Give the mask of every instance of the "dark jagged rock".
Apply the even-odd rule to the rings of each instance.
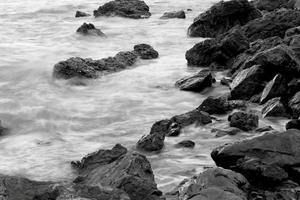
[[[54,66],[53,75],[54,78],[62,79],[81,78],[86,78],[90,79],[93,78],[97,78],[99,75],[104,74],[121,71],[135,64],[138,58],[145,59],[143,52],[139,54],[135,51],[123,51],[125,52],[120,52],[113,57],[104,58],[99,60],[95,60],[88,58],[85,59],[77,57],[69,58],[68,60],[59,62]],[[142,46],[146,46],[143,43]],[[151,47],[155,51],[150,45],[147,46]]]
[[[294,119],[290,121],[286,124],[286,130],[291,129],[296,129],[300,130],[300,120],[298,119]]]
[[[225,96],[217,97],[210,96],[206,98],[197,109],[208,113],[211,114],[225,114],[230,111],[236,109],[242,109],[246,107],[246,103],[245,101],[229,100]]]
[[[259,93],[263,90],[264,86],[263,79],[264,81],[264,71],[261,66],[257,65],[255,65],[251,67],[244,70],[243,70],[237,74],[230,85],[231,91],[231,99],[239,99],[248,100],[254,95]]]
[[[186,17],[185,13],[182,9],[181,11],[177,11],[169,12],[164,13],[162,17],[160,18],[163,19],[167,19],[174,18],[185,19]]]
[[[236,112],[234,113],[228,117],[228,121],[230,122],[230,126],[238,128],[244,131],[250,131],[255,129],[258,127],[259,119],[257,115],[244,112]]]
[[[0,197],[1,200],[44,200],[55,200],[59,196],[59,192],[54,188],[54,184],[49,182],[43,182],[33,181],[25,178],[10,176],[0,175],[0,186],[1,190]]]
[[[164,146],[164,142],[165,136],[178,136],[180,133],[181,129],[187,126],[194,124],[198,126],[201,125],[205,125],[212,122],[211,117],[206,113],[196,109],[194,110],[184,114],[178,115],[175,116],[170,119],[167,119],[159,121],[153,124],[153,125],[149,134],[145,136],[144,136],[139,140],[137,144],[137,148],[140,150],[147,151],[156,151],[161,150]]]
[[[101,6],[96,10],[94,11],[94,15],[95,17],[104,16],[118,16],[128,18],[138,19],[145,18],[149,18],[151,15],[150,11],[149,13],[149,8],[144,1],[138,0],[115,0],[107,3],[102,6]]]
[[[227,77],[223,77],[220,82],[221,85],[230,86],[230,85],[232,81],[232,79]]]
[[[287,38],[295,35],[299,35],[300,33],[300,26],[296,26],[298,27],[294,27],[289,29],[285,32],[285,38]]]
[[[195,144],[196,143],[190,140],[185,140],[183,141],[182,141],[176,144],[175,147],[178,148],[194,148]]]
[[[263,133],[261,132],[273,131],[274,130],[272,126],[266,126],[264,127],[258,128],[254,131],[256,132]]]
[[[198,43],[192,48],[186,52],[186,58],[188,65],[195,66],[200,66],[207,67],[216,68],[215,66],[219,66],[217,68],[228,68],[231,62],[236,56],[244,51],[249,48],[249,44],[248,40],[239,29],[236,28],[214,39],[210,39],[202,41],[203,42]]]
[[[255,2],[254,0],[254,5],[260,10],[273,11],[277,9],[284,8],[288,8],[292,9],[294,6],[292,2],[291,4],[291,0],[275,0],[277,1],[271,0],[256,0]]]
[[[255,41],[250,44],[250,48],[245,51],[237,56],[234,60],[232,65],[230,68],[230,73],[233,74],[240,70],[246,61],[250,60],[254,55],[258,53],[274,47],[276,46],[284,43],[282,39],[280,37],[276,36],[261,40],[263,39],[260,39]]]
[[[189,27],[188,31],[188,35],[194,37],[215,37],[218,35],[226,32],[233,27],[237,25],[243,25],[252,20],[261,16],[260,12],[252,5],[246,0],[233,0],[229,1],[222,1],[212,6],[209,10],[204,13],[200,14],[196,19],[195,17],[194,23]]]
[[[102,36],[102,37],[106,35],[101,31],[102,30],[96,28],[93,24],[89,23],[90,24],[85,23],[79,27],[76,32],[84,35],[91,35]]]
[[[82,159],[81,161],[74,161],[71,163],[73,167],[74,167],[81,171],[90,170],[94,169],[95,168],[99,165],[104,165],[109,164],[113,162],[119,158],[127,153],[127,149],[121,145],[120,144],[116,144],[111,150],[100,150],[91,154],[89,154],[83,158]]]
[[[147,44],[138,44],[140,45],[135,45],[134,47],[134,51],[138,53],[137,54],[142,58],[140,59],[151,59],[158,58],[159,55],[157,51],[153,49],[153,47]]]
[[[219,166],[239,172],[246,176],[251,183],[257,186],[264,187],[269,187],[273,188],[272,185],[277,185],[288,179],[294,180],[300,182],[295,178],[299,176],[299,172],[296,172],[294,168],[300,164],[300,130],[292,129],[285,132],[277,133],[279,132],[271,133],[267,133],[261,136],[235,143],[222,146],[214,149],[211,155],[217,166]]]
[[[289,117],[287,110],[281,101],[281,98],[279,97],[275,97],[277,98],[274,98],[265,103],[265,104],[262,110],[262,114],[264,118],[267,117]]]
[[[289,96],[292,96],[299,91],[300,87],[300,78],[295,78],[291,80],[288,84],[288,92]]]
[[[242,27],[241,28],[241,29],[250,40],[250,41],[254,41],[258,39],[264,39],[275,36],[280,36],[278,37],[284,38],[286,30],[287,30],[294,27],[300,26],[300,10],[278,10],[280,11],[276,11],[268,13],[264,16],[251,21]]]
[[[175,85],[177,87],[181,89],[179,90],[198,92],[200,92],[207,88],[212,86],[213,82],[213,78],[210,70],[209,70],[203,69],[205,70],[202,70],[196,74],[188,77],[186,77],[176,82]]]
[[[249,187],[249,184],[246,178],[242,175],[238,173],[218,167],[219,168],[214,168],[208,169],[200,174],[189,179],[187,179],[180,183],[180,185],[168,194],[172,197],[175,199],[180,199],[203,200],[247,200],[247,191]]]
[[[288,91],[287,83],[286,79],[280,74],[277,74],[265,87],[263,91],[260,99],[260,103],[263,104],[269,100],[276,97],[280,97],[288,93],[287,89]]]
[[[90,14],[80,11],[76,11],[75,17],[77,18],[80,17],[85,17],[90,16]]]
[[[238,128],[232,127],[227,127],[229,128],[221,129],[212,129],[211,132],[214,133],[215,133],[215,137],[222,137],[228,135],[233,136],[243,131]]]
[[[109,161],[106,161],[107,156],[116,151],[112,149],[113,150],[102,150],[100,154],[97,152],[91,155],[97,155],[96,157],[94,156],[92,162],[86,163],[86,171],[79,170],[79,175],[74,181],[77,187],[92,187],[94,186],[109,187],[122,190],[127,193],[131,200],[138,200],[143,199],[156,200],[160,197],[162,193],[157,188],[154,178],[153,172],[150,164],[146,157],[140,154],[133,152],[127,152],[126,154],[122,154],[119,158],[113,161],[109,157]],[[123,153],[123,147],[116,147],[122,149]],[[91,156],[87,156],[88,159]],[[99,159],[99,162],[96,161]]]
[[[300,92],[297,92],[292,98],[289,102],[288,105],[289,103],[289,108],[291,109],[292,113],[292,117],[297,118],[300,116]]]

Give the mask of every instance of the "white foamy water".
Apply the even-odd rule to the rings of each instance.
[[[70,161],[79,159],[83,156],[100,148],[110,148],[119,142],[131,150],[142,135],[148,134],[152,124],[156,121],[189,111],[198,106],[205,97],[227,92],[227,88],[218,86],[200,94],[180,91],[174,87],[175,81],[198,70],[186,68],[185,52],[202,38],[188,38],[185,33],[195,17],[213,4],[213,0],[187,0],[183,1],[161,0],[148,0],[152,15],[150,19],[136,20],[116,17],[112,18],[73,18],[77,9],[90,13],[106,1],[98,0],[0,0],[0,22],[2,26],[0,32],[0,118],[5,126],[11,129],[8,135],[0,138],[0,173],[15,175],[23,175],[34,180],[72,180],[75,176],[70,166]],[[203,127],[187,128],[180,137],[165,139],[165,149],[159,154],[151,154],[147,155],[152,164],[159,187],[165,192],[186,177],[214,163],[209,156],[212,148],[229,141],[239,139],[231,137],[216,138],[210,132],[210,128],[221,126],[219,122]],[[119,51],[131,50],[137,43],[150,43],[160,54],[159,60],[141,61],[133,68],[97,79],[89,81],[87,86],[73,86],[64,82],[52,80],[53,64],[73,56],[88,57],[96,59],[115,55]],[[84,22],[92,23],[106,34],[108,38],[88,37],[78,35],[74,32]],[[187,13],[187,19],[160,20],[159,17],[166,11],[180,10],[190,8],[194,10]],[[193,139],[196,143],[194,150],[184,149],[175,149],[174,144],[185,139]],[[280,129],[280,123],[274,121],[273,126]]]

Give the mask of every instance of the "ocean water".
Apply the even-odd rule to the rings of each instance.
[[[4,174],[24,176],[35,180],[68,181],[73,179],[76,175],[70,166],[70,161],[80,159],[85,155],[101,148],[110,148],[118,142],[134,151],[136,142],[144,135],[149,133],[152,124],[156,121],[189,111],[197,107],[203,99],[210,95],[218,95],[228,92],[227,88],[217,83],[214,87],[200,94],[180,91],[173,86],[179,78],[198,72],[199,68],[188,68],[185,59],[185,51],[204,38],[187,38],[187,29],[197,15],[211,6],[216,0],[187,0],[183,1],[165,0],[146,0],[152,14],[150,19],[135,20],[116,17],[101,17],[73,18],[77,9],[90,13],[107,1],[98,0],[0,0],[0,22],[2,26],[0,31],[0,119],[3,125],[10,128],[8,134],[0,138],[0,173]],[[216,146],[252,135],[246,134],[230,137],[217,138],[210,132],[211,128],[222,127],[226,124],[226,116],[220,116],[221,122],[216,122],[204,127],[187,127],[179,137],[166,139],[164,151],[157,153],[147,154],[153,168],[158,185],[163,191],[167,191],[183,179],[214,165],[210,155],[211,150]],[[114,55],[120,51],[131,50],[137,43],[149,43],[160,53],[159,59],[148,61],[141,61],[131,68],[118,73],[107,75],[95,80],[88,81],[86,86],[75,86],[65,81],[52,80],[52,70],[55,63],[73,56],[98,59]],[[76,29],[84,22],[92,23],[106,34],[107,38],[87,37],[76,34]],[[178,19],[162,20],[158,18],[165,12],[190,8],[194,11],[187,12],[187,19]],[[174,144],[185,139],[195,140],[197,146],[193,149],[175,149]],[[262,120],[261,127],[269,123],[280,131],[285,120]],[[221,72],[216,74],[218,80],[222,76]]]

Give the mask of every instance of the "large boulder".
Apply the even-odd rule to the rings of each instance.
[[[250,41],[254,41],[258,39],[264,39],[275,36],[280,36],[278,37],[284,38],[286,30],[298,26],[300,26],[300,10],[278,10],[280,11],[276,11],[268,13],[261,18],[257,18],[257,19],[251,21],[242,27],[241,29],[250,40]]]
[[[264,118],[267,117],[289,117],[289,116],[288,112],[286,108],[281,101],[281,97],[278,97],[271,99],[265,103],[265,104],[262,110],[262,115]]]
[[[264,82],[263,81],[265,78],[264,73],[265,75],[264,71],[260,65],[255,65],[251,67],[243,70],[238,73],[235,77],[230,85],[231,91],[231,98],[234,99],[239,99],[248,100],[254,95],[259,93],[263,90],[264,86]]]
[[[185,13],[182,9],[181,11],[165,12],[161,18],[162,19],[169,19],[174,18],[185,19],[186,17]]]
[[[171,196],[175,196],[175,198],[182,200],[186,199],[197,200],[247,200],[247,192],[249,184],[246,178],[242,175],[233,171],[217,167],[218,168],[214,168],[208,169],[200,174],[189,179],[187,179],[180,183],[180,185],[168,194]]]
[[[188,65],[195,66],[199,66],[215,68],[227,68],[229,67],[231,62],[236,56],[244,51],[249,48],[249,43],[247,38],[243,34],[240,30],[235,28],[227,33],[216,37],[218,38],[205,40],[195,45],[191,49],[186,52],[186,58]]]
[[[230,127],[235,127],[240,129],[244,131],[251,131],[257,128],[259,123],[259,118],[257,115],[249,113],[243,112],[236,112],[234,113],[228,117],[228,121],[230,122]]]
[[[197,18],[194,19],[194,23],[189,27],[188,31],[188,35],[194,37],[215,37],[218,35],[226,32],[233,27],[237,25],[243,25],[252,20],[261,16],[260,12],[252,5],[246,0],[232,0],[228,1],[222,1],[212,6],[209,10],[204,13],[200,14]]]
[[[288,85],[287,81],[281,74],[277,74],[265,87],[263,91],[260,99],[260,103],[263,104],[267,102],[269,100],[276,97],[280,97],[287,94],[288,92]]]
[[[105,153],[102,151],[98,151],[98,153],[93,154],[91,159],[89,155],[80,162],[85,163],[85,170],[79,169],[79,175],[74,181],[77,187],[92,186],[107,187],[111,187],[117,189],[122,190],[127,193],[131,200],[141,200],[139,199],[155,200],[159,199],[162,193],[158,190],[155,182],[153,172],[150,164],[146,157],[142,155],[135,152],[128,152],[124,154],[120,155],[120,153],[114,154],[116,150],[112,150]],[[113,147],[118,149],[122,149],[122,153],[124,151],[124,147]],[[86,160],[90,160],[93,162],[86,162]],[[107,161],[107,156],[109,158]],[[115,160],[116,156],[118,158]]]
[[[227,144],[223,146],[214,149],[211,155],[217,166],[219,166],[239,172],[246,176],[250,182],[257,186],[264,187],[272,187],[272,185],[277,185],[288,179],[294,180],[299,183],[299,171],[296,170],[300,163],[300,130],[292,129],[285,132],[277,133],[279,132],[267,133],[261,136],[231,144]]]
[[[145,18],[149,18],[151,15],[150,11],[149,13],[149,8],[144,1],[138,0],[115,0],[107,3],[101,6],[96,10],[94,11],[94,15],[95,17],[104,16],[118,16],[128,18],[138,19]]]
[[[202,70],[196,74],[188,77],[183,78],[176,82],[175,85],[177,87],[181,89],[179,90],[198,92],[200,92],[209,87],[211,87],[214,81],[210,70],[203,69],[205,70]]]
[[[297,92],[290,100],[288,104],[290,109],[291,109],[292,113],[292,115],[294,118],[298,118],[300,115],[300,92]]]
[[[100,29],[96,28],[93,24],[89,23],[90,24],[85,23],[79,27],[76,32],[81,34],[84,35],[91,35],[100,36],[104,37],[105,35]]]
[[[254,4],[259,10],[272,11],[277,10],[275,9],[286,8],[290,8],[290,9],[294,7],[295,2],[291,2],[294,0],[255,0],[254,3]]]

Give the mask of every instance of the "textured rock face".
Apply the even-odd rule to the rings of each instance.
[[[284,8],[293,8],[295,3],[290,0],[256,0],[255,2],[254,0],[254,5],[260,10],[273,11],[277,9]]]
[[[186,77],[176,82],[175,85],[177,87],[181,89],[179,90],[198,92],[200,92],[207,88],[212,86],[213,82],[213,78],[210,70],[209,70],[203,69],[205,70],[202,70],[196,74],[192,76]]]
[[[281,11],[276,11],[266,14],[264,17],[255,19],[256,20],[251,21],[242,27],[241,29],[250,40],[250,41],[254,41],[258,39],[264,39],[275,36],[280,36],[278,37],[284,38],[286,30],[287,30],[294,27],[300,26],[300,11],[298,10],[279,10]]]
[[[261,136],[235,143],[222,146],[215,149],[211,155],[218,166],[237,171],[241,173],[247,177],[249,181],[258,186],[267,187],[265,186],[271,187],[278,184],[281,184],[284,180],[291,179],[299,182],[299,179],[297,180],[300,172],[295,169],[300,163],[300,130],[292,129],[285,132],[267,133]]]
[[[235,127],[245,131],[250,131],[255,129],[258,127],[259,119],[257,115],[247,113],[243,112],[236,112],[234,113],[228,117],[228,121],[230,122],[230,126],[233,127]]]
[[[282,75],[278,74],[265,86],[260,99],[260,103],[262,103],[262,104],[273,98],[282,96],[286,94],[287,94],[288,90],[287,82],[285,78]]]
[[[220,34],[224,33],[233,27],[237,25],[243,25],[252,20],[261,16],[260,12],[252,5],[246,0],[232,0],[230,1],[222,1],[218,3],[213,6],[206,12],[201,14],[195,19],[193,24],[189,27],[188,31],[188,35],[194,37],[215,37]]]
[[[289,117],[287,110],[281,101],[281,99],[282,98],[278,97],[270,100],[265,104],[262,110],[262,113],[263,117]]]
[[[212,39],[206,40],[197,44],[192,48],[186,52],[186,58],[188,65],[195,66],[211,67],[216,68],[212,66],[219,66],[219,68],[228,68],[232,59],[236,56],[249,48],[249,44],[248,40],[239,29],[233,29],[227,33],[216,38]]]
[[[175,147],[178,148],[194,148],[195,144],[196,143],[190,140],[185,140],[183,141],[182,141],[176,144]]]
[[[158,190],[156,184],[154,180],[154,176],[149,162],[146,157],[140,154],[133,152],[129,152],[125,153],[125,148],[117,144],[112,150],[101,150],[88,156],[80,163],[84,164],[84,168],[79,168],[79,175],[74,181],[77,187],[95,186],[102,187],[109,187],[122,190],[127,193],[131,200],[136,200],[145,199],[154,200],[159,199],[162,193]]]
[[[289,102],[289,108],[291,109],[293,117],[298,118],[300,115],[300,92],[297,92],[292,98]]]
[[[77,18],[80,17],[85,17],[90,16],[90,14],[80,11],[76,11],[75,17]]]
[[[238,173],[228,170],[221,168],[211,168],[198,175],[191,178],[182,182],[171,194],[181,200],[189,199],[194,200],[247,200],[247,194],[246,190],[249,186],[248,182],[244,176]]]
[[[162,17],[160,18],[163,19],[169,19],[174,18],[185,19],[186,17],[185,13],[182,9],[181,11],[177,11],[169,12],[164,13]]]
[[[85,23],[79,27],[76,32],[84,35],[93,35],[100,36],[104,37],[105,35],[101,30],[96,28],[93,24],[89,23],[90,24]]]
[[[158,58],[159,54],[156,50],[153,49],[153,47],[147,44],[138,44],[140,45],[135,45],[134,47],[134,51],[139,55],[141,59],[151,59]]]
[[[96,10],[94,11],[94,15],[95,17],[104,16],[118,16],[128,18],[138,19],[145,18],[149,18],[151,15],[150,11],[149,13],[149,8],[144,1],[136,0],[114,0],[116,1],[111,1],[101,6]]]

